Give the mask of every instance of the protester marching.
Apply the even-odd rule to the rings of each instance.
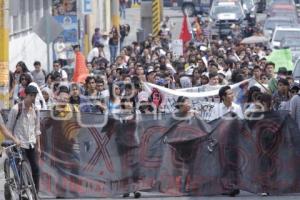
[[[300,128],[300,83],[295,80],[288,66],[278,65],[281,54],[277,52],[275,57],[267,42],[245,42],[245,38],[263,36],[263,30],[258,24],[250,31],[234,25],[228,35],[212,33],[210,21],[205,18],[183,16],[180,38],[174,38],[172,31],[175,25],[166,17],[161,24],[161,29],[157,35],[149,34],[143,42],[132,41],[127,47],[124,42],[131,30],[129,24],[123,24],[118,27],[113,26],[108,34],[96,28],[91,42],[93,49],[86,55],[82,54],[80,45],[73,45],[75,64],[74,72],[70,74],[63,69],[67,61],[63,55],[64,47],[55,46],[58,60],[53,61],[53,70],[48,73],[43,70],[40,60],[33,63],[18,62],[14,71],[10,72],[10,103],[12,108],[8,116],[7,131],[0,119],[1,128],[6,136],[19,145],[20,141],[31,142],[29,146],[21,146],[29,156],[34,182],[38,191],[58,197],[106,197],[117,194],[128,198],[132,193],[136,199],[142,196],[140,191],[157,191],[177,196],[188,195],[214,195],[223,194],[231,196],[239,195],[239,190],[245,190],[256,194],[269,195],[300,191],[299,162],[299,147],[297,134]],[[120,1],[120,16],[126,19],[126,1]],[[29,71],[27,65],[33,65],[35,70]],[[37,163],[37,156],[41,157],[40,167]],[[140,1],[133,1],[134,6],[138,7]],[[259,162],[253,164],[252,158]],[[282,173],[282,169],[290,170]]]

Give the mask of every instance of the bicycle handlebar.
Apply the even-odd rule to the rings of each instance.
[[[16,144],[11,141],[5,141],[0,145],[2,146],[4,150],[9,149],[13,147],[18,146]],[[31,144],[31,142],[23,142],[20,144]]]

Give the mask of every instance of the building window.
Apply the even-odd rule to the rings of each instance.
[[[27,17],[26,15],[27,11],[26,0],[22,0],[21,2],[20,0],[20,9],[21,25],[21,30],[23,30],[27,28],[27,19],[26,21]]]
[[[18,32],[20,28],[19,27],[19,23],[20,25],[19,20],[19,16],[13,16],[12,25],[13,23],[13,32]]]
[[[43,0],[43,9],[44,15],[47,13],[49,13],[49,0]]]
[[[41,17],[41,0],[35,0],[35,9],[36,13],[35,11],[36,17],[36,19],[35,17],[36,21],[39,21]]]
[[[28,4],[29,10],[29,27],[30,27],[34,26],[36,22],[34,16],[34,0],[29,0]]]

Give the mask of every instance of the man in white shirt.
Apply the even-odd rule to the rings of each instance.
[[[88,53],[87,60],[88,63],[92,63],[95,58],[97,58],[101,57],[105,58],[104,47],[104,45],[100,43],[96,43],[94,48]]]
[[[68,48],[64,42],[63,39],[64,38],[60,36],[57,40],[54,45],[54,49],[56,56],[56,60],[57,58],[62,66],[68,65],[67,64],[67,52]]]
[[[218,108],[218,116],[221,117],[231,112],[236,114],[240,119],[244,119],[244,115],[240,106],[239,105],[234,103],[234,93],[230,86],[225,86],[219,89],[219,97],[221,102]],[[228,118],[227,118],[225,119],[230,119]],[[232,117],[231,119],[233,119]]]
[[[219,104],[218,111],[219,117],[223,117],[221,118],[225,120],[230,120],[238,118],[243,119],[244,117],[241,107],[233,102],[234,98],[234,93],[230,87],[231,86],[223,86],[219,91],[219,96],[221,103]],[[237,164],[238,160],[237,151],[227,151],[225,156],[229,158],[232,165],[233,164]],[[231,177],[237,177],[237,173],[239,173],[235,170],[229,170],[228,172],[228,168],[231,169],[232,167],[227,164],[225,164],[223,174],[224,172],[223,176],[227,176],[230,174]],[[229,190],[222,194],[224,195],[228,195],[232,197],[237,196],[240,192],[238,188],[230,189],[225,188],[225,189]],[[236,185],[236,183],[233,179],[229,184],[230,185]],[[228,113],[234,113],[237,115],[225,115]],[[236,144],[228,142],[228,146],[230,144],[234,145]],[[232,146],[233,150],[236,147]],[[228,135],[232,136],[232,133]],[[238,134],[240,133],[235,133]]]
[[[68,81],[68,75],[65,70],[61,69],[61,65],[59,61],[57,61],[57,60],[53,62],[53,69],[52,74],[56,77],[54,78],[58,78],[61,79],[56,81]]]
[[[39,191],[39,178],[40,174],[39,172],[38,157],[41,153],[40,142],[40,137],[41,133],[40,126],[40,117],[39,112],[34,105],[35,101],[38,91],[36,87],[30,85],[24,89],[26,95],[24,99],[21,103],[14,105],[10,111],[7,124],[7,127],[14,135],[20,142],[21,146],[26,157],[30,164],[33,178],[37,192]]]

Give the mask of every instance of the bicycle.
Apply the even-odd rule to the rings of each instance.
[[[37,194],[33,179],[32,177],[30,164],[23,158],[23,154],[21,148],[17,146],[11,141],[4,141],[1,145],[6,153],[7,157],[4,162],[4,171],[5,179],[4,190],[4,194],[5,200],[15,200],[19,199],[38,200],[38,194]]]

